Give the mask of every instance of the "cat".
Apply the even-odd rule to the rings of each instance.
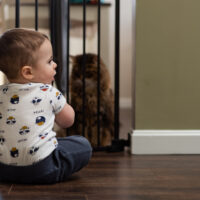
[[[98,143],[97,123],[98,125],[97,116],[97,106],[98,102],[97,98],[98,68],[98,55],[89,53],[85,55],[85,121],[84,136],[88,139],[93,147],[102,146],[108,146],[110,145],[114,135],[114,97],[113,92],[111,88],[111,82],[109,73],[106,66],[100,58],[100,117],[99,115],[100,123],[100,140]],[[75,122],[73,126],[69,130],[69,135],[75,135],[77,134],[82,135],[83,108],[82,107],[83,102],[82,98],[83,94],[82,87],[83,87],[82,72],[82,68],[84,56],[82,55],[78,55],[74,56],[70,56],[72,64],[72,69],[70,77],[70,105],[74,108],[75,112]]]

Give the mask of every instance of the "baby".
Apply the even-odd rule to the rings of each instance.
[[[6,31],[0,38],[0,69],[7,77],[9,84],[0,86],[0,181],[19,183],[27,183],[46,184],[64,181],[73,173],[78,171],[88,164],[92,151],[90,143],[84,137],[78,136],[72,136],[64,138],[56,138],[56,133],[52,130],[54,125],[54,121],[63,128],[70,127],[74,121],[74,109],[67,103],[65,98],[60,91],[53,87],[51,84],[56,74],[56,69],[57,65],[53,60],[52,46],[47,36],[38,32],[26,29],[17,28]]]

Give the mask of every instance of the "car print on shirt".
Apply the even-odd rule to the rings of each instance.
[[[40,86],[40,90],[45,91],[47,91],[49,89],[49,85],[45,85],[47,84]]]
[[[13,95],[10,100],[10,103],[14,104],[18,104],[19,102],[19,96],[17,95]]]
[[[39,137],[42,139],[47,138],[45,137],[49,134],[47,133],[43,133],[39,134]]]
[[[20,136],[21,135],[25,135],[29,133],[30,132],[30,128],[26,126],[23,126],[19,131]]]
[[[43,100],[38,97],[35,97],[32,101],[32,103],[35,105],[37,105]]]
[[[39,149],[39,147],[31,147],[30,151],[29,149],[29,154],[33,155],[37,154],[36,153]]]
[[[6,88],[2,88],[4,89],[2,90],[4,94],[6,94],[8,90],[8,87],[4,87]]]
[[[45,117],[41,116],[38,116],[36,119],[36,123],[39,127],[40,126],[44,124],[46,120]]]
[[[62,95],[60,92],[56,92],[56,97],[59,101]]]
[[[10,151],[10,155],[15,158],[19,156],[19,152],[17,148],[15,147],[13,147]]]
[[[16,119],[12,116],[9,116],[7,119],[6,123],[9,125],[12,125],[16,123]]]
[[[56,149],[58,145],[58,142],[59,141],[55,140],[53,142],[55,146]]]
[[[4,139],[1,135],[0,140],[0,145],[3,145],[5,142],[5,137]]]

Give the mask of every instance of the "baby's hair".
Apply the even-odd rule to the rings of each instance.
[[[37,59],[37,55],[36,53],[37,51],[43,43],[48,37],[44,34],[32,30],[19,28],[15,28],[7,31],[0,37],[0,70],[5,73],[8,79],[16,79],[19,74],[20,69],[24,66],[31,66],[33,67],[36,63]]]

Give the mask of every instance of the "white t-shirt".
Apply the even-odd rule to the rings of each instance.
[[[39,83],[17,84],[11,83],[9,84],[0,86],[0,162],[10,165],[16,165],[23,166],[30,165],[47,157],[57,146],[56,133],[52,130],[54,125],[55,114],[59,113],[65,105],[66,101],[65,97],[55,88],[50,85]]]

